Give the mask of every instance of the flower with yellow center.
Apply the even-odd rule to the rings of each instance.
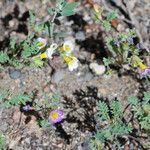
[[[70,71],[72,71],[78,67],[78,59],[75,57],[68,55],[64,55],[63,58],[66,63],[67,64]]]
[[[52,111],[51,111],[48,117],[49,120],[54,124],[59,122],[62,121],[63,117],[63,111],[59,110],[60,109],[56,109]]]
[[[37,45],[39,49],[43,49],[46,45],[47,44],[47,40],[43,38],[40,37],[36,40],[38,41]]]
[[[62,47],[59,48],[59,49],[61,53],[65,53],[70,54],[75,48],[75,44],[70,40],[66,41],[65,41]]]
[[[41,59],[46,58],[52,59],[52,55],[53,55],[55,49],[57,49],[58,45],[55,43],[54,43],[50,46],[51,47],[47,49],[46,52],[45,52],[41,54],[40,53],[40,57]]]

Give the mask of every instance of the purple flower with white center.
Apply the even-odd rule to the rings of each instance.
[[[142,71],[140,74],[141,79],[143,76],[147,76],[150,72],[150,67],[148,68],[146,68],[143,70]]]
[[[28,104],[24,106],[23,105],[22,109],[27,112],[28,111],[30,110],[31,106]]]
[[[127,41],[129,44],[133,44],[133,38],[132,37],[128,37],[127,40]]]
[[[113,42],[115,46],[119,47],[120,46],[120,42],[117,40],[116,40]]]
[[[58,109],[55,109],[51,111],[48,117],[49,120],[54,124],[62,121],[64,113],[62,113],[64,112]]]

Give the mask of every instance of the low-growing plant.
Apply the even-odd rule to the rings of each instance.
[[[1,90],[0,93],[0,108],[9,108],[13,106],[19,106],[21,111],[25,113],[30,111],[31,110],[32,110],[40,114],[40,117],[38,118],[37,119],[39,125],[43,127],[46,127],[61,121],[62,119],[63,118],[56,114],[58,112],[59,114],[61,111],[61,116],[63,116],[63,111],[60,110],[61,103],[60,102],[61,96],[60,92],[55,92],[51,97],[45,94],[44,95],[39,101],[34,101],[33,96],[34,98],[34,92],[30,93],[22,93],[22,92],[15,94],[8,90]],[[55,112],[56,109],[56,113]]]
[[[96,149],[100,150],[103,146],[101,146],[105,143],[109,144],[108,143],[112,144],[115,148],[119,148],[121,147],[121,143],[119,142],[119,138],[123,138],[124,135],[129,133],[132,131],[132,127],[126,122],[125,121],[123,117],[123,110],[121,106],[121,103],[116,100],[114,100],[108,105],[107,103],[103,102],[99,102],[98,107],[98,111],[96,115],[96,119],[99,123],[97,125],[96,132],[92,138],[90,144],[90,146],[91,148],[96,150]]]
[[[142,99],[140,99],[134,96],[130,96],[129,95],[128,100],[131,105],[132,107],[131,111],[132,110],[136,118],[138,119],[140,126],[141,129],[145,130],[150,133],[150,92],[144,92],[144,95]]]
[[[103,16],[103,9],[98,3],[94,3],[93,8],[94,6],[94,13],[93,11],[94,16],[94,20],[99,24],[103,26],[107,34],[106,39],[106,43],[108,50],[108,55],[110,55],[106,58],[103,58],[104,65],[105,65],[108,71],[106,72],[109,73],[110,73],[110,65],[115,65],[121,68],[124,68],[124,65],[128,65],[131,71],[137,73],[137,70],[140,74],[140,78],[146,77],[149,76],[150,71],[150,67],[146,66],[143,62],[145,62],[142,60],[140,55],[142,48],[140,43],[135,43],[135,39],[137,38],[136,33],[134,29],[128,29],[128,32],[120,32],[118,33],[114,36],[112,36],[110,31],[114,28],[113,23],[117,17],[117,13],[116,11],[112,11],[107,13],[106,17]]]
[[[33,109],[38,112],[43,112],[40,114],[42,114],[41,118],[38,121],[39,125],[44,128],[50,126],[52,122],[50,121],[48,115],[49,117],[49,113],[53,110],[57,109],[61,106],[60,102],[61,96],[60,92],[56,92],[51,96],[53,97],[49,97],[46,95],[43,96],[42,101],[33,103]]]
[[[5,148],[6,142],[5,141],[5,137],[1,131],[0,132],[0,150],[4,150]]]
[[[75,49],[75,45],[74,41],[70,40],[65,41],[63,44],[55,43],[55,38],[58,37],[65,37],[67,34],[64,32],[55,32],[55,25],[61,24],[60,23],[59,18],[62,17],[69,16],[74,14],[74,10],[78,3],[74,2],[69,3],[64,0],[57,0],[56,2],[56,6],[52,8],[48,8],[48,12],[51,17],[51,20],[47,20],[40,23],[36,21],[36,17],[32,11],[29,12],[30,17],[29,22],[29,30],[30,28],[28,35],[26,39],[20,42],[16,42],[18,41],[17,37],[11,37],[10,42],[8,50],[0,52],[0,62],[1,66],[7,64],[11,65],[15,67],[22,67],[26,65],[31,66],[42,66],[45,60],[48,59],[52,59],[54,55],[59,56],[61,57],[64,62],[68,65],[70,71],[72,71],[78,67],[78,59],[72,55],[72,51]],[[45,35],[42,37],[37,37],[40,35]]]
[[[33,93],[27,93],[29,94],[21,92],[19,94],[19,92],[16,94],[15,94],[9,90],[0,90],[0,107],[6,108],[10,108],[12,106],[20,106],[21,104],[23,105],[27,104],[25,103],[32,100]]]

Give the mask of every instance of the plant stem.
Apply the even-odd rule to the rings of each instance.
[[[55,12],[50,24],[51,24],[50,29],[50,33],[51,43],[53,43],[53,38],[54,26],[54,24],[55,26],[54,21],[57,15],[57,14],[56,10]]]

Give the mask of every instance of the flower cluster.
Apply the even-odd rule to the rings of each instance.
[[[129,45],[133,45],[134,44],[133,37],[125,37],[127,38],[119,39],[119,38],[114,40],[113,43],[113,45],[118,47],[122,45],[128,44]]]
[[[31,108],[31,107],[28,103],[26,106],[25,104],[22,108],[23,111],[28,112]]]
[[[63,45],[59,48],[59,51],[64,61],[68,66],[69,70],[72,71],[78,67],[78,59],[76,57],[72,56],[71,52],[72,54],[72,52],[75,48],[75,44],[71,41],[65,41]]]
[[[49,48],[47,48],[45,52],[40,54],[39,56],[41,60],[42,59],[46,58],[51,59],[53,58],[53,54],[56,52],[59,52],[60,56],[62,56],[63,61],[67,64],[70,71],[72,71],[78,67],[78,59],[71,54],[75,48],[75,44],[70,40],[67,41],[66,40],[62,46],[58,46],[56,43],[52,43]],[[47,40],[42,38],[38,38],[37,41],[38,39],[38,44],[37,42],[38,47],[41,51],[45,48],[47,44]]]

